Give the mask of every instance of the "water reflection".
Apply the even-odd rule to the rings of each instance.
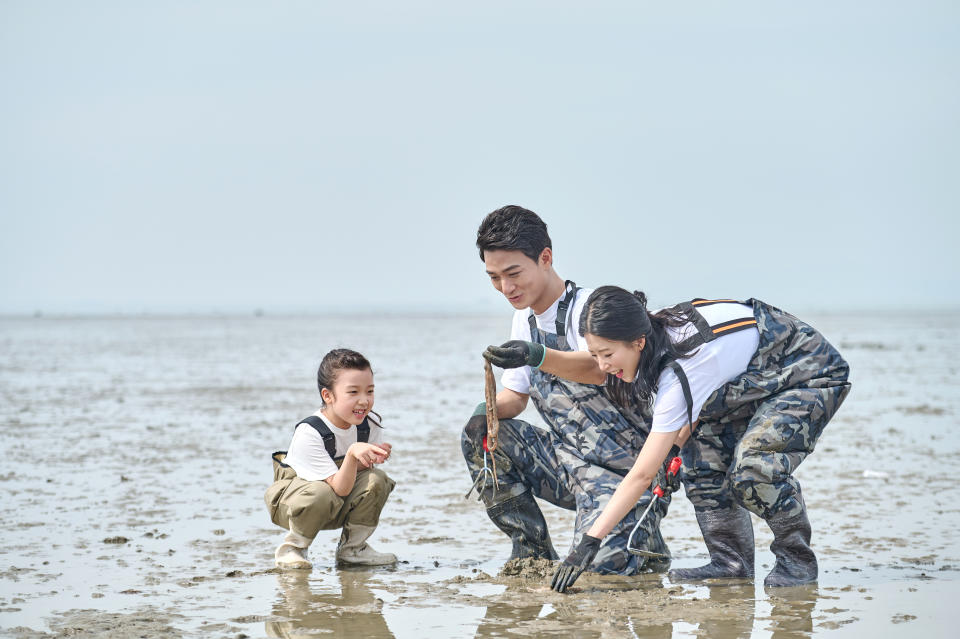
[[[341,569],[337,571],[340,588],[338,593],[329,585],[320,581],[310,584],[310,571],[290,571],[278,573],[277,578],[281,597],[274,606],[273,614],[287,620],[265,622],[265,631],[267,636],[293,639],[314,638],[318,635],[331,633],[335,637],[365,637],[394,638],[382,614],[382,602],[378,600],[369,587],[370,571]]]
[[[813,632],[812,614],[819,596],[819,591],[816,583],[802,586],[774,588],[764,588],[772,608],[769,629],[772,633],[772,639],[805,639],[811,636]]]

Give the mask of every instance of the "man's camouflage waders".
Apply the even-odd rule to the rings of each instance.
[[[604,387],[571,382],[532,368],[530,397],[550,430],[545,430],[518,419],[500,420],[498,448],[495,453],[499,487],[494,498],[492,482],[488,481],[480,494],[488,509],[511,498],[529,492],[559,507],[576,512],[575,531],[571,549],[576,546],[598,517],[638,455],[649,431],[650,413],[618,408],[607,395]],[[648,564],[645,557],[630,554],[627,550],[628,536],[653,495],[648,490],[635,507],[607,536],[589,570],[605,574],[637,574]],[[532,340],[554,350],[571,351],[565,336],[577,287],[568,280],[566,295],[558,306],[556,334],[539,329],[532,311],[529,318]],[[464,431],[461,442],[471,479],[475,480],[483,465],[483,449]],[[659,500],[648,515],[655,533],[650,539],[662,544],[658,529],[660,519],[665,515],[670,500]],[[664,552],[664,547],[648,549]]]
[[[707,566],[672,571],[671,578],[754,577],[754,544],[751,520],[744,508],[765,520],[775,536],[771,548],[778,561],[764,582],[766,586],[789,586],[816,581],[818,574],[817,560],[810,546],[811,529],[798,482],[791,474],[813,450],[820,435],[850,390],[848,365],[830,343],[813,328],[781,310],[751,298],[746,303],[752,306],[760,343],[745,372],[712,393],[702,407],[698,424],[682,451],[684,466],[683,481],[687,496],[691,500],[712,561]],[[712,339],[700,313],[693,313],[701,338]],[[674,307],[687,312],[703,300]]]

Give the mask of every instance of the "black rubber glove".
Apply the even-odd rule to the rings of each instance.
[[[601,541],[600,539],[585,534],[578,545],[557,569],[552,579],[551,588],[556,591],[562,593],[566,591],[569,586],[573,584],[580,575],[590,564],[598,553]]]
[[[469,439],[474,445],[477,450],[481,449],[483,440],[487,433],[486,407],[485,402],[481,402],[476,408],[473,414],[466,424],[464,429]]]
[[[681,483],[680,478],[680,474],[682,471],[682,467],[675,475],[671,476],[666,473],[668,466],[674,457],[680,456],[680,448],[674,445],[671,449],[664,463],[664,474],[666,477],[666,484],[665,488],[669,488],[670,493],[677,491],[680,487]]]
[[[488,346],[482,356],[496,366],[506,369],[518,368],[524,366],[531,366],[537,368],[542,364],[545,356],[545,347],[539,344],[521,340],[511,340],[499,346]]]

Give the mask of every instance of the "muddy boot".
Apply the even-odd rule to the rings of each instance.
[[[374,550],[366,541],[376,530],[376,526],[364,526],[346,523],[343,528],[341,538],[336,551],[336,558],[338,562],[343,564],[375,566],[396,564],[397,560],[395,555],[388,553],[381,553]]]
[[[285,537],[283,543],[275,550],[275,565],[282,570],[309,570],[313,567],[307,558],[307,549],[313,540],[291,531]]]
[[[524,558],[544,558],[553,560],[558,558],[550,539],[545,520],[531,492],[528,491],[517,496],[509,498],[488,508],[487,514],[496,526],[511,538],[513,546],[509,559]]]
[[[632,554],[645,558],[642,568],[657,573],[667,572],[671,564],[672,556],[659,528],[659,522],[664,512],[653,512],[659,508],[655,505],[641,526],[632,531],[628,541],[628,551]]]
[[[766,521],[774,535],[774,539],[770,547],[776,558],[775,566],[765,579],[764,585],[770,587],[799,585],[815,582],[818,576],[818,564],[814,553],[810,547],[811,527],[804,507],[797,515],[789,516],[774,515]]]
[[[754,539],[750,513],[738,505],[728,508],[696,511],[696,516],[711,560],[709,564],[696,568],[670,570],[669,577],[673,580],[697,580],[715,578],[754,578]]]
[[[646,561],[645,568],[655,573],[662,573],[667,572],[671,564],[672,556],[658,526],[654,531],[649,543],[648,549],[651,554]]]

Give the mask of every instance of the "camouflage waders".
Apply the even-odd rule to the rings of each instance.
[[[649,432],[650,415],[616,407],[603,387],[574,383],[532,368],[530,397],[550,430],[545,430],[518,419],[501,420],[498,447],[495,453],[499,487],[494,498],[492,484],[488,481],[481,494],[488,509],[511,498],[528,492],[559,507],[576,512],[575,532],[571,548],[575,547],[597,518],[636,459]],[[653,496],[648,490],[635,507],[608,535],[589,569],[602,574],[635,574],[650,566],[645,558],[627,552],[628,537],[638,518]],[[529,319],[532,340],[554,350],[571,351],[565,336],[569,310],[578,290],[572,282],[567,282],[567,293],[558,308],[556,334],[539,329],[532,312]],[[483,465],[483,451],[465,430],[461,442],[471,479],[475,480]],[[647,516],[653,520],[651,543],[663,543],[658,530],[660,520],[666,513],[670,501],[661,499]]]
[[[743,374],[712,392],[702,407],[698,424],[683,451],[685,492],[694,506],[711,558],[710,566],[673,571],[682,578],[703,578],[719,576],[753,577],[753,529],[744,508],[764,519],[776,536],[771,546],[778,562],[764,583],[769,586],[795,585],[817,580],[817,562],[809,544],[811,531],[798,481],[791,474],[813,450],[826,423],[832,418],[850,390],[848,365],[831,344],[815,329],[779,309],[752,299],[753,313],[760,336],[758,348]],[[702,315],[694,314],[702,324]]]
[[[719,388],[707,398],[700,412],[699,423],[683,450],[685,491],[696,509],[705,510],[731,507],[736,502],[765,520],[775,513],[796,514],[801,508],[800,487],[792,473],[813,449],[826,423],[831,419],[850,390],[848,364],[827,340],[813,328],[785,312],[756,300],[750,299],[760,336],[759,348],[743,374]]]

